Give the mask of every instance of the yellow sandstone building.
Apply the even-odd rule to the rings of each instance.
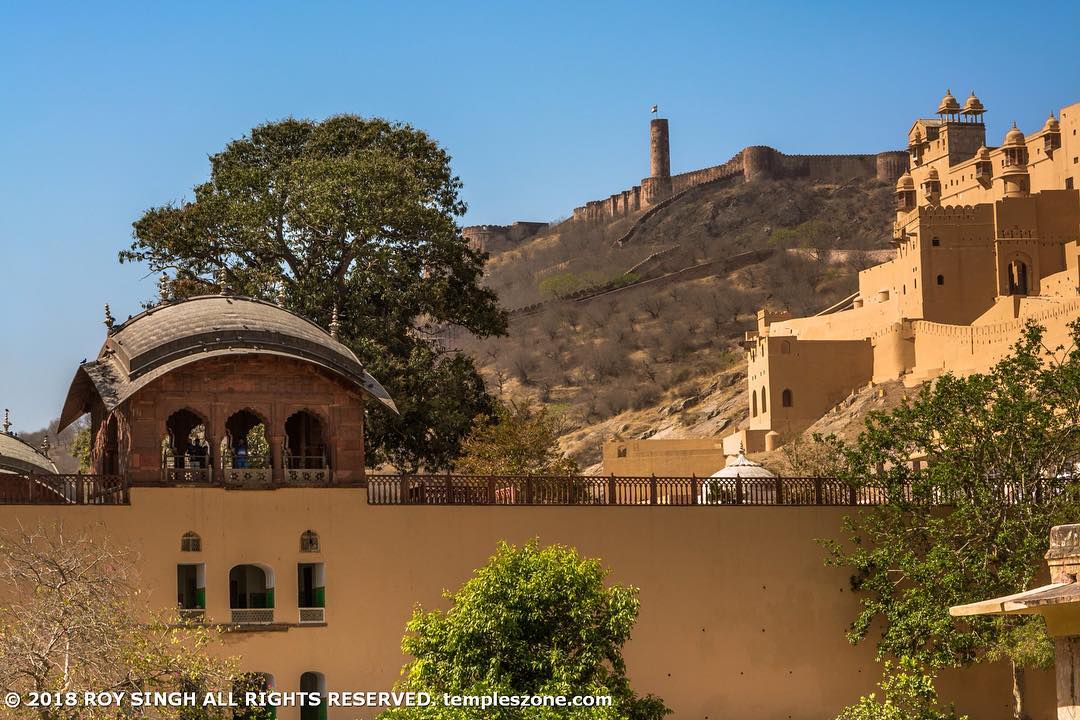
[[[999,147],[988,147],[983,119],[986,109],[973,92],[963,105],[948,92],[938,106],[936,118],[915,120],[908,133],[910,168],[896,184],[897,211],[893,235],[896,257],[860,273],[857,293],[812,317],[796,318],[763,309],[758,314],[758,329],[747,333],[749,425],[724,439],[724,453],[734,455],[740,444],[749,452],[772,450],[804,430],[856,389],[869,384],[901,379],[908,387],[947,372],[962,374],[984,371],[1009,352],[1029,320],[1045,326],[1051,348],[1067,340],[1069,322],[1080,316],[1080,193],[1074,186],[1080,179],[1080,102],[1049,116],[1039,131],[1026,135],[1013,125]]]

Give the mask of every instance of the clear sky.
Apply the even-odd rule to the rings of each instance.
[[[122,320],[156,292],[144,268],[118,265],[115,253],[130,242],[130,224],[145,208],[183,198],[208,174],[207,156],[261,122],[292,116],[318,119],[338,112],[377,115],[422,127],[449,149],[469,206],[465,224],[557,219],[574,207],[633,185],[648,173],[647,125],[654,102],[670,120],[673,173],[720,163],[748,144],[768,144],[790,153],[872,152],[901,148],[912,119],[932,114],[946,86],[962,101],[973,88],[988,107],[989,143],[996,144],[1014,119],[1026,132],[1039,129],[1048,112],[1080,99],[1080,59],[1072,38],[1080,24],[1080,4],[855,2],[582,2],[204,2],[56,3],[0,1],[0,407],[11,407],[18,430],[33,430],[56,416],[78,361],[95,356],[103,338],[102,303]]]

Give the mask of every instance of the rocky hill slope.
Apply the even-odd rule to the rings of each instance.
[[[857,272],[888,257],[889,230],[893,216],[892,187],[869,179],[833,185],[787,180],[698,187],[638,225],[626,243],[617,243],[638,218],[630,217],[611,224],[565,222],[517,246],[492,249],[486,281],[514,311],[508,337],[463,341],[463,348],[475,357],[493,390],[508,397],[529,396],[563,413],[571,429],[563,438],[563,447],[587,467],[599,461],[600,443],[607,437],[699,437],[726,433],[745,420],[744,364],[739,342],[761,306],[786,309],[799,316],[822,310],[855,291]]]

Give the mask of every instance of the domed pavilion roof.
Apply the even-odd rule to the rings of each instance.
[[[1018,129],[1015,122],[1011,129],[1006,134],[1003,141],[1003,146],[1023,146],[1025,142],[1025,136],[1023,132]]]
[[[949,90],[942,99],[937,110],[938,114],[955,114],[960,112],[961,108],[956,98],[951,94],[951,90]]]
[[[3,425],[0,431],[0,473],[39,474],[57,474],[58,470],[53,462],[41,451],[10,432],[10,424],[7,411],[5,411]]]
[[[985,112],[985,108],[978,97],[975,94],[973,90],[967,99],[962,110],[963,113],[970,115],[978,115]]]
[[[741,448],[736,457],[728,461],[724,468],[710,476],[713,478],[773,478],[776,476],[760,464],[749,459],[745,455]]]
[[[91,391],[97,391],[109,412],[145,385],[179,367],[211,357],[262,354],[291,357],[314,364],[353,384],[395,412],[396,406],[388,393],[363,367],[355,353],[316,324],[275,304],[247,297],[220,295],[206,295],[157,305],[110,329],[109,335],[95,360],[81,364],[72,382],[60,419],[59,430],[64,428],[88,410]]]

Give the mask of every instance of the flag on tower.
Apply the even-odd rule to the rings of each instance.
[[[658,111],[658,105],[654,104],[653,106],[652,104],[651,112],[653,113],[657,113]]]

